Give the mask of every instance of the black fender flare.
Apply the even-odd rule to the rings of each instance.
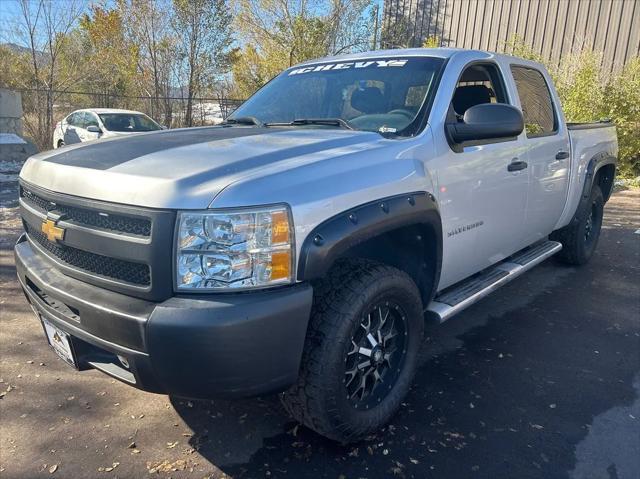
[[[612,164],[615,166],[617,162],[616,158],[605,152],[600,152],[592,157],[587,165],[583,187],[580,198],[576,207],[573,215],[569,223],[558,231],[568,228],[571,224],[579,221],[579,213],[584,210],[589,200],[593,186],[599,170],[606,165]],[[610,192],[603,192],[605,195],[605,203],[609,198]]]
[[[617,162],[616,158],[605,152],[600,152],[591,158],[587,166],[583,188],[579,204],[576,213],[578,212],[583,205],[589,199],[594,182],[599,170],[606,165],[612,164],[615,166]],[[605,202],[608,200],[610,192],[605,192]]]
[[[329,218],[317,226],[308,234],[303,243],[298,264],[297,275],[298,280],[310,280],[323,277],[339,257],[352,247],[369,239],[405,226],[418,225],[426,225],[432,229],[436,245],[435,286],[439,280],[442,257],[442,229],[440,213],[434,196],[426,192],[413,192],[384,198],[354,207]]]

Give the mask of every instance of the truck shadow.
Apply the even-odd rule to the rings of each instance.
[[[639,290],[616,283],[616,276],[639,279],[632,265],[621,265],[615,273],[605,266],[618,252],[610,250],[575,274],[576,270],[548,262],[496,293],[491,301],[480,302],[449,323],[429,329],[414,386],[398,414],[386,428],[362,442],[344,446],[325,439],[288,418],[276,397],[239,401],[196,402],[172,398],[173,407],[195,433],[189,444],[211,463],[233,477],[293,477],[297,478],[376,477],[553,477],[564,476],[575,467],[574,447],[587,435],[593,417],[617,405],[632,403],[636,394],[631,382],[639,369],[632,352],[637,348],[638,325],[627,314],[636,306]],[[615,244],[621,234],[628,239],[629,230],[603,231],[607,243]],[[596,279],[601,289],[592,287]]]

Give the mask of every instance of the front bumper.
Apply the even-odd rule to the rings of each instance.
[[[284,288],[248,293],[176,296],[159,303],[131,297],[94,286],[62,274],[50,261],[34,251],[24,234],[15,245],[15,256],[18,278],[35,313],[71,335],[79,369],[95,368],[143,390],[191,398],[244,397],[282,391],[296,381],[312,302],[312,287],[305,283]],[[125,359],[126,368],[118,356]]]

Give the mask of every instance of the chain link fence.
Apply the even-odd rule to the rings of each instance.
[[[187,118],[189,99],[185,96],[142,96],[120,95],[110,93],[33,89],[19,89],[22,94],[24,129],[25,136],[34,142],[40,150],[51,148],[51,140],[56,123],[75,110],[90,108],[113,108],[139,111],[146,114],[160,124],[169,128],[211,125],[221,123],[245,100],[228,98],[222,96],[200,97],[191,98],[191,122]]]

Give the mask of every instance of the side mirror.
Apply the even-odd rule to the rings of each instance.
[[[90,125],[86,128],[88,132],[95,133],[100,133],[102,132],[100,128],[98,126],[94,125]]]
[[[160,126],[162,130],[166,130],[169,128],[165,125],[160,125]]]
[[[453,142],[460,143],[467,141],[472,141],[490,139],[516,137],[524,130],[524,121],[523,116],[520,110],[510,105],[497,103],[486,103],[472,106],[465,112],[462,123],[447,123],[446,127],[448,135]]]

